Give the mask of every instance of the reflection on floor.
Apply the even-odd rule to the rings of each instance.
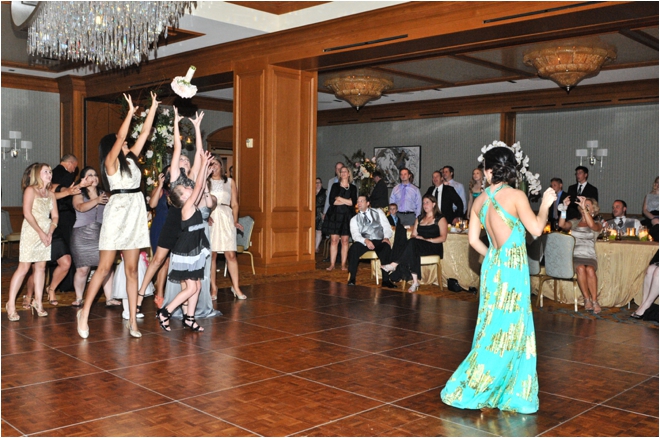
[[[216,307],[224,313],[222,317],[199,321],[207,330],[201,334],[182,329],[180,321],[172,321],[173,332],[167,334],[158,327],[151,298],[146,301],[145,319],[140,322],[141,339],[131,338],[122,324],[120,309],[95,304],[90,322],[90,336],[86,341],[77,337],[74,307],[52,308],[44,319],[20,310],[21,321],[12,323],[2,313],[2,435],[69,436],[309,436],[580,436],[658,436],[658,329],[578,318],[535,311],[540,389],[540,411],[534,415],[459,410],[443,405],[438,396],[449,375],[470,349],[478,303],[312,279],[246,286],[247,301],[235,301],[229,289],[221,290]]]

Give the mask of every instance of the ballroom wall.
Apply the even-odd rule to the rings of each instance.
[[[574,170],[580,161],[575,155],[575,148],[586,148],[586,140],[598,140],[600,146],[609,150],[601,173],[600,167],[591,171],[589,181],[599,188],[600,199],[604,212],[610,212],[613,200],[621,198],[627,201],[631,213],[641,213],[643,196],[650,190],[653,180],[658,174],[658,104],[645,104],[566,111],[518,113],[516,124],[516,139],[521,142],[522,150],[530,156],[530,170],[540,174],[543,189],[548,187],[550,178],[557,176],[563,179],[565,188],[574,183]],[[342,152],[350,156],[359,148],[371,155],[375,146],[422,145],[421,185],[423,190],[429,186],[433,170],[446,164],[454,166],[457,181],[467,185],[472,169],[477,166],[481,147],[499,138],[500,118],[498,114],[487,115],[319,127],[317,141],[317,174],[325,183],[332,176],[335,162],[343,160]],[[532,203],[535,209],[539,203]]]
[[[9,130],[16,130],[21,131],[24,140],[29,140],[33,142],[33,148],[29,153],[29,162],[24,161],[24,150],[18,158],[12,158],[7,154],[7,159],[2,161],[2,207],[20,206],[22,202],[22,194],[20,188],[20,182],[24,169],[32,162],[45,162],[54,167],[59,163],[60,155],[60,99],[58,93],[49,93],[2,87],[0,96],[2,101],[2,120],[1,139],[9,139]],[[233,114],[229,112],[205,110],[201,128],[205,136],[218,129],[233,124]],[[187,152],[190,156],[193,152]]]
[[[21,131],[23,140],[32,141],[33,149],[29,151],[29,161],[25,161],[25,152],[21,150],[18,158],[12,158],[8,153],[6,159],[2,161],[2,206],[20,206],[22,202],[22,194],[20,188],[20,182],[24,169],[33,162],[45,162],[54,166],[58,163],[60,156],[60,107],[59,94],[1,87],[0,97],[2,102],[1,129],[1,139],[9,139],[9,131]]]

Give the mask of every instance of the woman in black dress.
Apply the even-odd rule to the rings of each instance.
[[[448,225],[446,220],[438,208],[436,198],[431,195],[424,195],[422,203],[423,213],[416,219],[411,236],[399,260],[382,267],[387,272],[397,271],[389,278],[393,281],[397,281],[397,277],[408,279],[412,278],[413,282],[408,292],[416,292],[419,286],[419,278],[421,274],[421,256],[436,255],[443,257],[443,243],[446,239]]]
[[[319,245],[322,239],[322,234],[323,212],[327,191],[322,185],[323,184],[321,178],[316,178],[316,183],[315,187],[316,191],[316,219],[315,224],[316,222],[315,231],[316,229],[315,250],[317,254],[319,251]]]
[[[323,223],[322,230],[323,234],[330,235],[331,239],[330,256],[330,266],[326,269],[331,272],[335,267],[338,249],[338,244],[341,236],[342,247],[341,252],[341,270],[348,270],[347,265],[347,258],[349,245],[350,227],[350,221],[355,213],[355,207],[357,200],[357,187],[351,183],[353,179],[350,171],[345,167],[340,168],[340,178],[338,182],[334,183],[330,191],[329,199],[331,203]]]

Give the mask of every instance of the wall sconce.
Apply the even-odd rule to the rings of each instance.
[[[601,171],[603,166],[604,157],[608,156],[608,149],[598,149],[598,140],[592,140],[587,142],[587,149],[576,149],[576,156],[580,158],[580,165],[584,164],[583,163],[583,158],[587,157],[586,158],[588,162],[591,166],[595,166],[596,162],[600,162]],[[593,153],[596,148],[595,154]]]
[[[21,149],[24,149],[25,151],[25,158],[27,162],[29,160],[28,155],[28,150],[31,150],[32,148],[32,142],[30,141],[21,141]]]
[[[5,160],[6,158],[6,150],[11,148],[11,144],[10,140],[3,140],[5,139],[1,140],[2,155],[2,159]]]
[[[9,137],[14,140],[14,147],[11,151],[11,156],[15,158],[16,157],[18,156],[17,144],[17,140],[20,140],[22,137],[22,133],[19,131],[9,131]]]

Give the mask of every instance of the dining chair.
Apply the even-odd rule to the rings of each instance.
[[[438,285],[442,291],[443,287],[441,259],[439,255],[430,255],[426,256],[420,256],[420,266],[435,265],[436,269]],[[402,282],[402,290],[405,291],[408,281],[404,280]],[[430,282],[424,281],[421,275],[419,279],[420,284],[426,284]]]
[[[547,235],[544,252],[545,266],[545,276],[539,279],[539,292],[537,300],[539,307],[543,307],[543,295],[542,291],[543,285],[546,280],[554,280],[554,300],[557,301],[557,281],[572,281],[574,293],[574,308],[577,313],[578,307],[577,278],[573,264],[573,253],[575,245],[575,238],[570,235],[556,232]]]
[[[249,250],[251,243],[251,237],[254,226],[254,219],[249,216],[239,217],[238,221],[243,227],[243,232],[237,231],[237,254],[247,254],[250,256],[253,275],[256,275],[254,264],[253,254]],[[224,277],[228,276],[227,275],[227,264],[225,263]]]
[[[534,238],[528,234],[527,245],[527,252],[529,272],[530,277],[537,277],[540,285],[542,278],[546,277],[545,267],[540,265],[543,257],[546,237],[548,235],[544,235]],[[541,290],[539,287],[539,295]]]

